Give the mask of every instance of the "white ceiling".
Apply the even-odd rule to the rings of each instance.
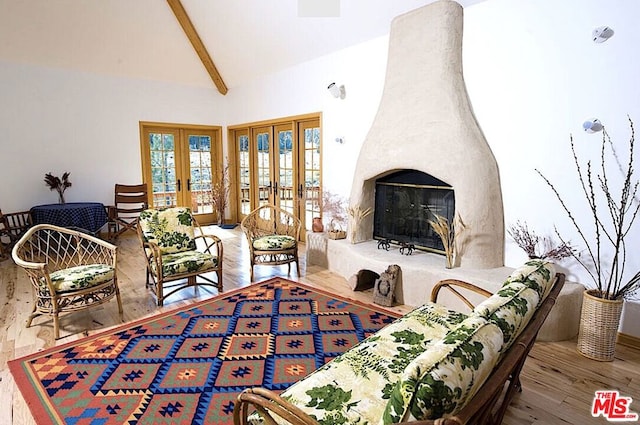
[[[166,2],[161,0],[0,0],[0,60],[28,63],[49,67],[74,69],[87,72],[164,81],[207,87],[214,85]],[[387,34],[393,17],[434,0],[341,0],[340,16],[318,18],[298,17],[298,0],[181,0],[184,6],[223,79],[230,89],[266,74]],[[483,0],[458,0],[465,7]]]

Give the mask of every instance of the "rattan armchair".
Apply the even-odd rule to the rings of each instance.
[[[292,214],[273,205],[268,204],[259,207],[253,211],[242,220],[241,227],[248,241],[250,257],[250,275],[253,282],[254,265],[288,265],[288,273],[290,273],[291,263],[295,262],[297,274],[300,277],[300,271],[298,257],[298,241],[301,228],[301,221]]]
[[[117,281],[116,256],[117,247],[107,242],[82,232],[46,224],[39,224],[29,229],[13,247],[12,256],[16,264],[25,270],[32,284],[35,300],[32,312],[27,322],[29,328],[33,319],[41,314],[53,317],[55,338],[59,339],[59,313],[87,309],[106,302],[115,297],[117,301],[120,320],[123,321],[123,310]]]
[[[153,292],[157,300],[158,306],[162,306],[166,297],[178,291],[193,286],[197,292],[199,286],[212,286],[222,293],[223,285],[222,277],[223,249],[222,241],[215,235],[204,234],[196,219],[192,214],[190,209],[185,207],[175,207],[162,210],[150,209],[143,211],[140,215],[137,229],[139,238],[147,260],[147,271],[146,284]],[[217,277],[214,281],[205,274],[215,273]]]

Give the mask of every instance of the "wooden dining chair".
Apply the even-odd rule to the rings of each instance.
[[[112,241],[116,239],[125,232],[129,230],[136,232],[140,213],[148,208],[148,192],[147,185],[145,183],[136,185],[115,184],[115,191],[114,205],[107,207],[108,215],[108,239]]]
[[[10,257],[11,249],[20,238],[32,225],[32,219],[29,211],[25,211],[3,214],[1,209],[0,212],[0,261]]]

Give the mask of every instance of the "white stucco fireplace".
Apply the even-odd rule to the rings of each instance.
[[[395,18],[391,27],[385,84],[378,112],[362,146],[357,162],[350,197],[351,205],[374,209],[376,181],[390,175],[408,170],[427,174],[451,186],[455,194],[455,212],[465,224],[465,230],[457,237],[458,251],[454,268],[446,269],[444,255],[420,251],[404,256],[396,246],[388,251],[378,248],[373,236],[375,214],[371,214],[358,224],[355,240],[325,241],[326,267],[348,279],[360,269],[371,269],[379,273],[392,263],[400,265],[402,274],[396,292],[397,302],[417,306],[428,301],[432,287],[439,280],[453,278],[472,282],[492,291],[496,291],[513,269],[504,266],[504,247],[505,243],[503,205],[498,165],[472,110],[462,74],[462,48],[463,8],[452,0],[440,0]],[[578,317],[580,307],[572,300],[563,308],[565,317],[559,318],[556,308],[541,332],[541,338],[554,339],[572,338],[577,332],[577,321],[565,316]],[[567,285],[565,292],[580,293],[580,287],[574,289]]]

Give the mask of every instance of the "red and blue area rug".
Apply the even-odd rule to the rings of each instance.
[[[231,424],[233,407],[237,394],[247,387],[261,386],[279,392],[345,351],[398,317],[396,313],[342,298],[306,285],[280,278],[267,281],[229,292],[205,301],[135,322],[70,343],[52,348],[9,362],[9,367],[37,423],[82,424]]]

